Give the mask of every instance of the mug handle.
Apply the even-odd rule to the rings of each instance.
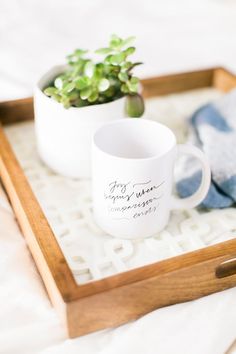
[[[200,161],[202,170],[202,178],[201,183],[197,191],[192,195],[188,197],[184,198],[180,198],[173,196],[172,197],[171,205],[171,209],[187,209],[195,207],[202,202],[206,195],[209,189],[211,180],[211,175],[210,166],[207,158],[201,150],[194,146],[190,145],[181,144],[177,146],[177,154],[184,154],[191,155],[195,157]]]

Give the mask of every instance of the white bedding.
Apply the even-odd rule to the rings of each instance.
[[[217,65],[224,65],[236,71],[236,48],[235,44],[236,28],[236,2],[232,0],[200,0],[196,1],[188,0],[119,1],[97,0],[93,1],[63,0],[0,0],[0,100],[4,100],[31,95],[33,85],[40,73],[55,63],[62,62],[65,54],[77,47],[91,47],[95,49],[103,45],[110,33],[115,32],[122,35],[137,34],[138,58],[146,62],[138,72],[142,76],[164,73]],[[191,302],[161,309],[153,312],[136,321],[117,328],[99,332],[73,340],[66,339],[66,335],[54,310],[51,306],[45,291],[7,201],[1,188],[0,193],[0,338],[0,354],[14,353],[21,354],[33,353],[48,354],[70,353],[133,354],[214,354],[233,353],[233,349],[228,349],[236,338],[236,288]]]

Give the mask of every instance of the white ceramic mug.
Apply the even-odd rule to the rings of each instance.
[[[151,120],[127,118],[108,123],[97,130],[93,139],[92,156],[93,202],[94,217],[98,225],[105,231],[115,237],[131,239],[151,236],[164,228],[168,222],[171,209],[186,209],[195,207],[204,199],[208,191],[210,183],[210,169],[206,157],[198,148],[188,145],[177,145],[173,132],[165,126]],[[181,199],[172,195],[174,165],[179,153],[189,154],[194,156],[200,161],[202,170],[202,179],[200,187],[192,196]]]

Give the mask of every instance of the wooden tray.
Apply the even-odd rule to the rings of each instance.
[[[52,231],[42,211],[16,158],[2,128],[0,128],[0,174],[19,223],[46,287],[50,298],[52,302],[58,310],[67,327],[69,336],[74,337],[105,328],[119,325],[160,307],[190,300],[231,287],[236,286],[236,239],[224,242],[192,252],[132,270],[100,280],[81,285],[77,285],[74,278]],[[150,97],[208,87],[214,87],[225,92],[236,87],[236,77],[221,67],[205,70],[172,75],[143,80],[144,96]],[[18,100],[0,103],[0,121],[5,124],[33,119],[33,105],[32,98]]]

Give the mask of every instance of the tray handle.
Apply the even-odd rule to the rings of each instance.
[[[221,263],[221,264],[217,266],[215,272],[216,278],[222,278],[230,276],[236,274],[236,257],[235,257]]]

